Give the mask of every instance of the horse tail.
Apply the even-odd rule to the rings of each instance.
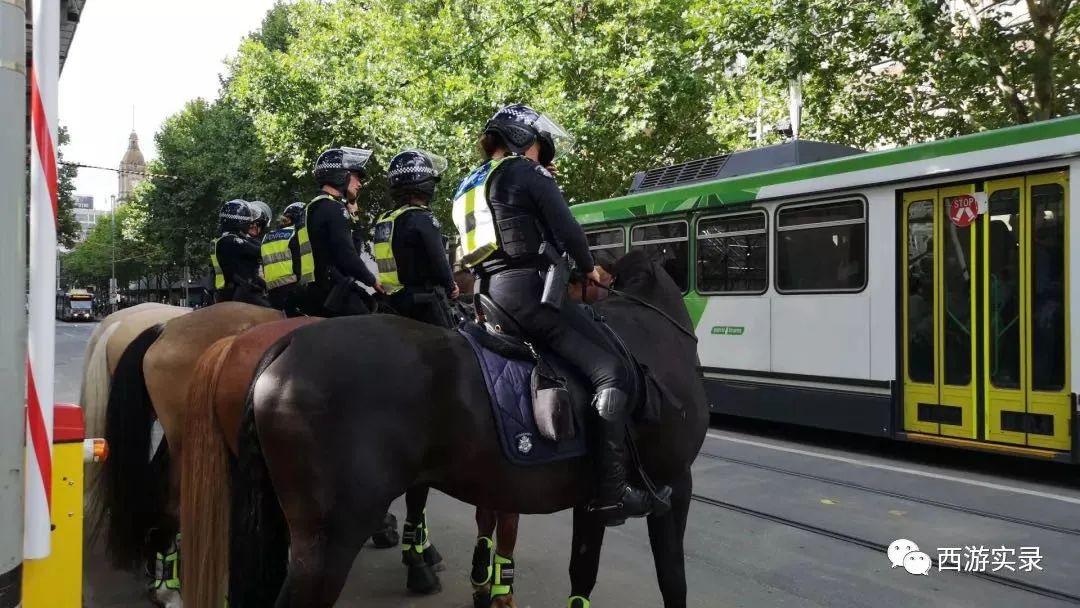
[[[119,323],[113,323],[105,331],[100,333],[85,357],[83,380],[80,395],[80,405],[83,409],[86,425],[86,437],[93,438],[103,437],[105,429],[105,417],[111,380],[107,360],[107,348],[109,340],[119,327]],[[102,465],[98,463],[85,463],[84,468],[84,485],[86,497],[85,518],[90,522],[99,522],[101,517],[101,499],[99,489],[98,478]],[[87,535],[87,539],[91,539],[92,535]]]
[[[141,558],[147,535],[164,509],[168,483],[168,455],[164,439],[157,454],[151,459],[151,432],[156,417],[146,385],[143,364],[144,356],[164,330],[164,323],[149,327],[129,344],[118,361],[111,384],[105,418],[105,436],[111,453],[100,469],[101,516],[95,526],[95,535],[106,524],[105,551],[118,568],[132,568]]]
[[[269,347],[258,364],[249,389],[239,435],[238,462],[234,468],[233,483],[232,522],[230,539],[229,592],[229,606],[274,606],[286,576],[289,544],[288,527],[271,482],[259,439],[254,414],[254,389],[259,378],[268,366],[281,355],[291,342],[291,335],[286,335]]]
[[[200,357],[192,375],[185,418],[181,497],[181,523],[184,566],[181,570],[183,595],[186,606],[197,608],[209,608],[221,605],[225,596],[225,582],[228,566],[228,545],[222,541],[229,538],[230,457],[224,436],[216,417],[215,395],[224,362],[236,337],[228,336],[217,341]]]

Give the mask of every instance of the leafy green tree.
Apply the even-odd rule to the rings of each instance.
[[[63,160],[63,147],[71,141],[66,127],[60,127],[58,134],[59,147],[57,151],[58,159],[58,210],[57,243],[67,248],[73,247],[80,235],[81,227],[74,214],[74,180],[77,176],[78,169],[73,165],[65,164]]]
[[[256,137],[249,118],[226,99],[212,103],[198,99],[188,103],[183,110],[167,119],[155,139],[160,156],[151,164],[150,173],[154,174],[141,197],[145,204],[144,233],[148,243],[156,245],[175,268],[181,270],[186,264],[197,271],[208,264],[209,244],[216,232],[218,211],[225,201],[237,198],[266,201],[275,211],[300,198],[303,188],[299,180],[267,154]]]

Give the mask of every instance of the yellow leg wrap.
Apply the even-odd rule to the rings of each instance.
[[[571,596],[568,601],[568,608],[590,608],[591,604],[589,600],[581,596]]]
[[[514,570],[514,562],[512,558],[505,557],[496,553],[494,560],[494,567],[491,590],[490,594],[492,598],[511,594],[513,592]]]

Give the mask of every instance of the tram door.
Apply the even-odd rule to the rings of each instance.
[[[904,298],[904,426],[907,431],[1067,451],[1070,447],[1067,324],[1066,220],[1067,178],[1064,172],[1053,172],[908,193],[903,198],[905,272],[902,278]],[[987,210],[967,224],[956,220],[955,200],[975,194],[977,187],[986,197]]]

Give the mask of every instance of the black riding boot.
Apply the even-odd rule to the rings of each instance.
[[[597,393],[593,403],[601,417],[602,447],[600,458],[600,475],[599,492],[588,508],[604,517],[607,526],[621,525],[627,518],[647,516],[654,513],[660,514],[670,509],[670,488],[666,486],[656,488],[655,496],[643,490],[630,486],[627,480],[626,421],[628,406],[626,394],[619,389],[608,388]]]

